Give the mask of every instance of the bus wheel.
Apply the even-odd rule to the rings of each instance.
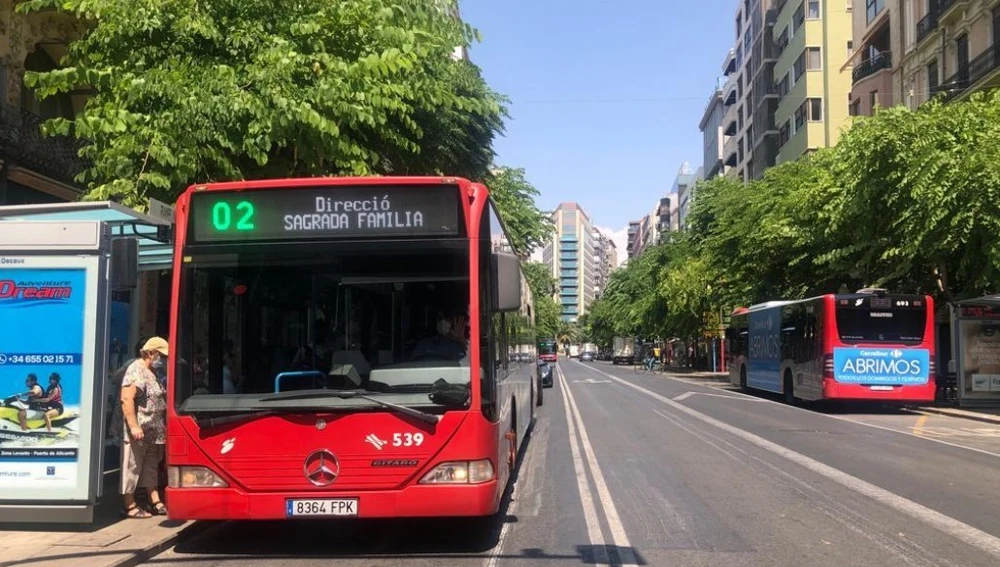
[[[794,386],[792,374],[790,370],[786,370],[784,377],[784,388],[783,386],[784,399],[787,404],[794,405],[797,400],[794,394]]]

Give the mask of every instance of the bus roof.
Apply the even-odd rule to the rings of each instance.
[[[463,186],[469,186],[472,182],[464,178],[453,176],[358,176],[354,177],[338,176],[321,177],[275,178],[233,181],[198,183],[190,185],[185,192],[208,190],[268,189],[319,186],[382,185],[444,185],[451,184]]]
[[[788,300],[775,300],[753,305],[749,307],[748,311],[750,312],[757,311],[780,306],[796,303],[798,301]]]

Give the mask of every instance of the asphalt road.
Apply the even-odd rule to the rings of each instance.
[[[982,566],[1000,565],[1000,433],[993,437],[986,424],[945,417],[864,409],[796,408],[765,397],[747,395],[710,381],[635,374],[630,368],[562,360],[554,389],[545,390],[545,401],[521,462],[516,489],[500,518],[484,523],[464,521],[225,523],[149,561],[149,565],[172,566],[314,565],[379,566],[663,565],[788,566]]]

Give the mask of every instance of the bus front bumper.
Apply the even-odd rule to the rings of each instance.
[[[396,490],[350,492],[346,491],[295,493],[248,493],[237,487],[219,488],[166,488],[166,497],[170,520],[253,520],[361,518],[436,517],[481,517],[493,515],[498,511],[502,495],[498,493],[498,484],[495,480],[477,485],[415,485]],[[291,516],[289,501],[356,500],[356,513],[345,516]]]

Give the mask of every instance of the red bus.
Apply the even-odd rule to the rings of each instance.
[[[458,178],[379,177],[290,179],[193,185],[178,199],[174,266],[167,427],[168,494],[171,519],[276,519],[306,517],[385,517],[488,516],[497,513],[534,415],[537,383],[533,306],[522,268],[486,187]]]
[[[890,294],[882,290],[863,290],[854,294],[830,294],[798,301],[775,301],[735,311],[726,332],[726,351],[731,383],[741,387],[783,394],[789,404],[799,400],[873,400],[897,402],[926,402],[935,400],[935,361],[934,304],[932,297],[921,295]]]
[[[558,348],[555,339],[540,339],[537,346],[538,350],[538,359],[545,362],[556,363],[558,356],[557,352]]]

